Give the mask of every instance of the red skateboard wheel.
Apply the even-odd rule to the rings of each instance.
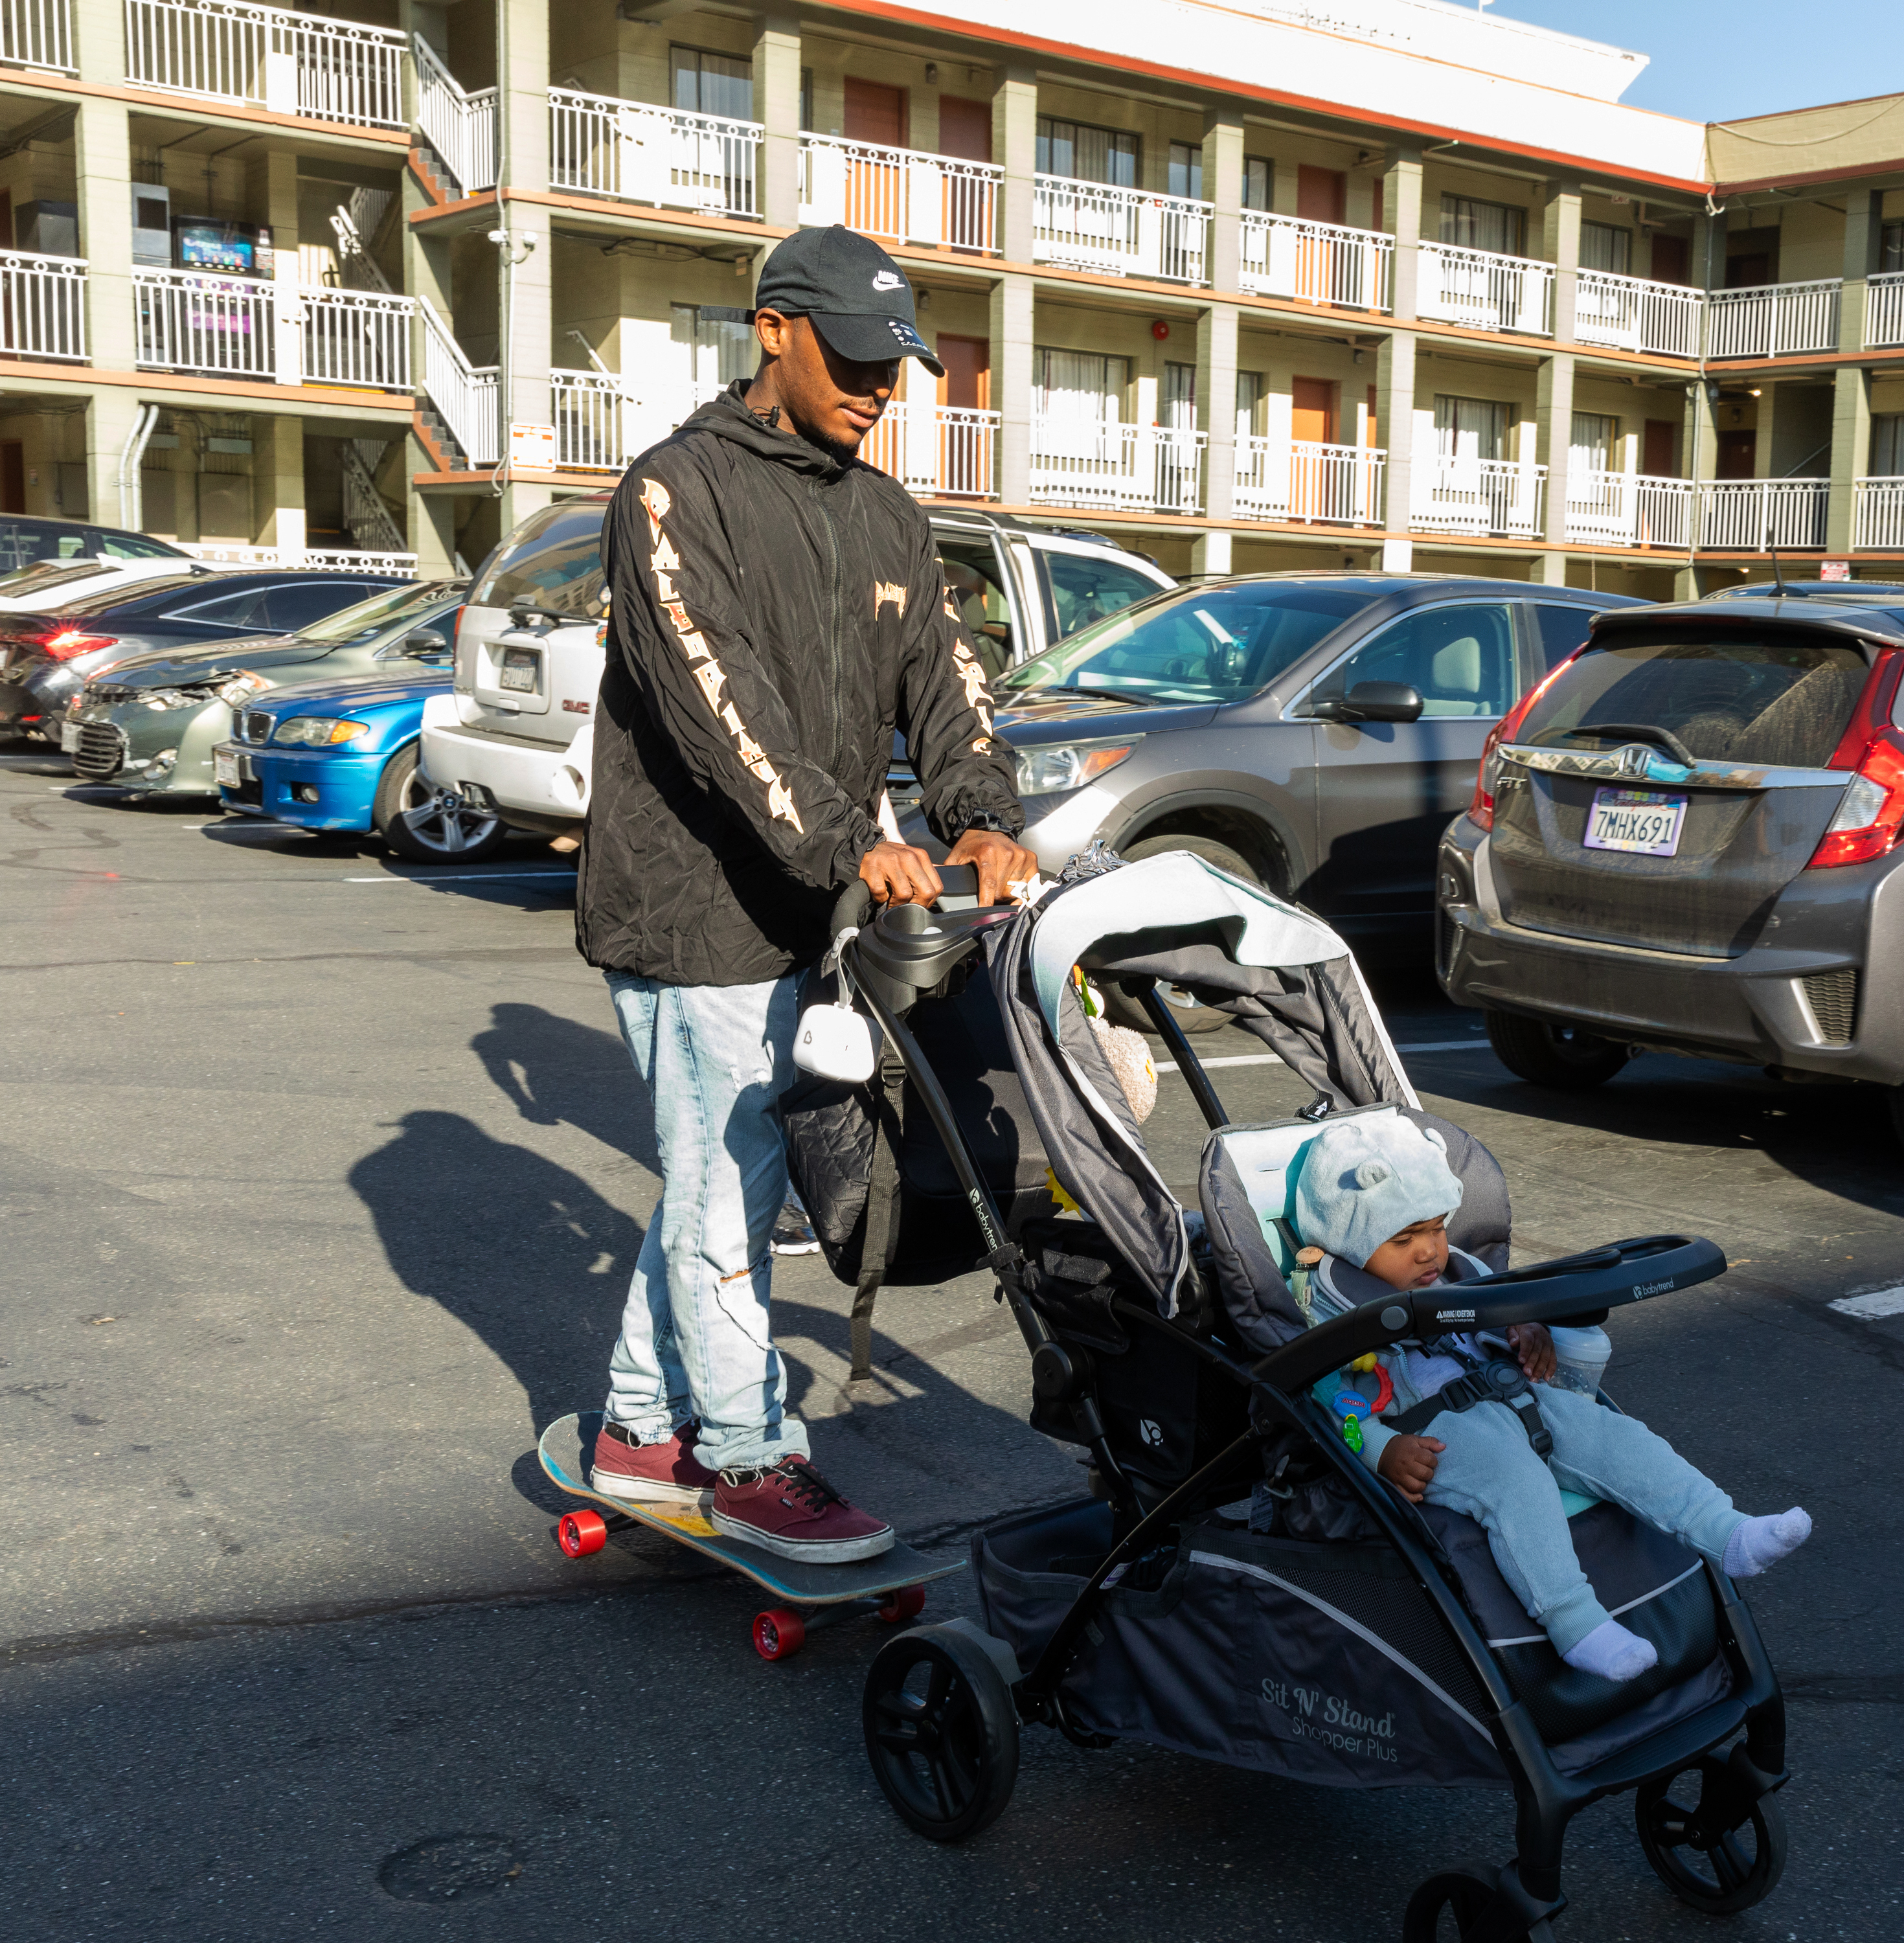
[[[564,1553],[573,1559],[592,1555],[604,1548],[608,1530],[603,1518],[594,1510],[585,1509],[563,1515],[557,1527],[557,1541]]]
[[[926,1598],[923,1585],[915,1585],[897,1588],[888,1593],[877,1610],[877,1616],[889,1624],[917,1616],[923,1610]]]
[[[771,1661],[783,1659],[800,1650],[805,1642],[806,1628],[798,1613],[782,1607],[758,1613],[753,1623],[753,1640],[756,1650],[763,1659]]]

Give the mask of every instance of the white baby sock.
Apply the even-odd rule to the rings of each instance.
[[[1608,1618],[1561,1656],[1568,1665],[1617,1682],[1631,1680],[1657,1664],[1658,1656],[1654,1644]]]
[[[1812,1522],[1803,1509],[1795,1507],[1782,1514],[1749,1518],[1736,1528],[1727,1541],[1723,1556],[1722,1569],[1734,1579],[1756,1576],[1801,1546],[1811,1534]]]

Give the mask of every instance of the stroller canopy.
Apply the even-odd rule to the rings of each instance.
[[[1100,980],[1152,977],[1232,1016],[1334,1107],[1390,1103],[1414,1109],[1417,1103],[1347,945],[1318,918],[1186,852],[1173,852],[1060,885],[1023,916],[987,935],[992,979],[1013,1058],[1046,1153],[1064,1189],[1110,1237],[1167,1317],[1175,1314],[1190,1259],[1183,1208],[1150,1159],[1135,1121],[1069,981],[1074,963]]]

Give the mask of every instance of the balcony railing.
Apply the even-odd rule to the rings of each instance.
[[[423,390],[462,449],[468,463],[475,466],[495,465],[501,453],[497,367],[473,367],[448,329],[426,299],[416,299],[423,324],[424,358]]]
[[[198,273],[135,269],[132,272],[137,317],[137,364],[143,368],[275,382],[278,365],[277,287],[267,281],[224,278]]]
[[[1424,241],[1419,247],[1418,315],[1423,318],[1448,321],[1486,330],[1547,335],[1552,330],[1555,266],[1546,262]]]
[[[1202,431],[1033,416],[1031,435],[1030,493],[1033,502],[1082,508],[1193,511],[1201,505],[1201,459],[1208,438]]]
[[[1580,342],[1688,358],[1698,357],[1703,294],[1682,286],[1655,282],[1597,271],[1581,270],[1577,282],[1574,335]]]
[[[1207,240],[1213,204],[1066,178],[1041,174],[1034,176],[1033,259],[1065,267],[1207,285]]]
[[[1240,285],[1243,291],[1289,297],[1337,306],[1383,311],[1390,308],[1393,238],[1381,233],[1246,210],[1242,215]]]
[[[1763,551],[1773,546],[1806,550],[1821,548],[1825,543],[1829,481],[1823,479],[1704,481],[1700,488],[1698,545],[1703,549],[1734,551]]]
[[[975,498],[994,497],[993,454],[1000,415],[991,411],[895,401],[889,404],[861,445],[859,457],[894,477],[913,493]]]
[[[1712,358],[1759,358],[1833,350],[1838,345],[1841,282],[1832,279],[1712,292],[1707,297],[1707,357]]]
[[[465,91],[428,44],[418,35],[412,40],[417,71],[417,125],[450,173],[461,195],[467,196],[494,186],[496,178],[498,94],[495,87]]]
[[[87,266],[83,259],[11,251],[0,252],[0,354],[11,358],[81,361],[88,356],[84,302]]]
[[[327,550],[180,542],[180,549],[196,558],[211,564],[317,571],[359,572],[415,579],[418,556],[413,552],[380,551]]]
[[[415,299],[392,293],[308,287],[297,293],[302,382],[402,391],[412,391],[410,323]]]
[[[1696,490],[1691,481],[1639,474],[1569,470],[1567,482],[1565,539],[1571,543],[1685,550],[1690,542]]]
[[[69,0],[0,0],[0,64],[76,72],[72,51]]]
[[[1866,348],[1904,345],[1904,272],[1893,272],[1872,276],[1867,280],[1863,342]]]
[[[1532,538],[1541,532],[1546,468],[1502,461],[1429,457],[1418,462],[1410,525],[1417,529],[1502,537]]]
[[[127,78],[138,85],[348,124],[401,129],[408,125],[403,103],[401,62],[406,36],[395,30],[232,0],[125,0]]]
[[[802,135],[800,219],[811,225],[840,224],[877,238],[995,253],[998,250],[998,200],[1003,169],[992,164],[809,134]]]
[[[1855,507],[1853,545],[1859,548],[1904,549],[1904,477],[1862,478],[1855,482]]]
[[[551,181],[552,186],[650,204],[751,217],[758,214],[756,157],[764,134],[761,124],[552,87]]]
[[[1233,510],[1241,517],[1263,520],[1349,525],[1380,524],[1386,454],[1383,450],[1244,436],[1236,441]]]

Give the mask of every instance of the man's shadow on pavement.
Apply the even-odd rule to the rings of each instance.
[[[500,1002],[493,1007],[491,1025],[470,1042],[492,1079],[526,1120],[539,1125],[573,1125],[657,1174],[659,1168],[651,1107],[618,1032],[585,1026],[533,1005]],[[604,1018],[613,1018],[603,993]]]

